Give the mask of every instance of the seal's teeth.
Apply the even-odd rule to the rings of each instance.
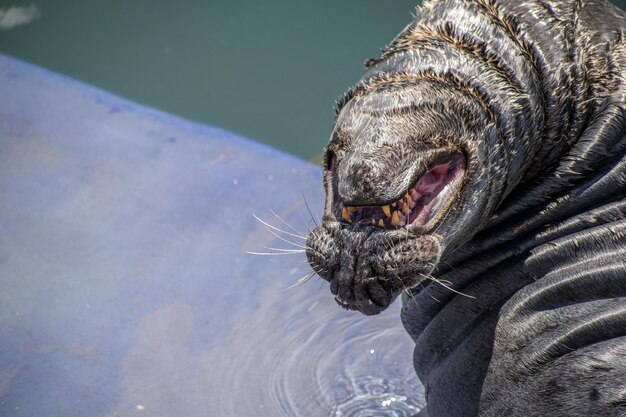
[[[357,207],[352,206],[348,206],[347,209],[350,214],[352,214],[357,211]]]
[[[384,206],[383,205],[382,209],[384,213],[387,217],[391,217],[391,215],[390,206],[388,205]]]
[[[418,194],[416,190],[415,189],[411,189],[409,192],[410,197],[412,200],[416,200],[418,196]]]
[[[345,206],[342,210],[341,217],[342,215],[343,220],[348,221],[346,222],[350,222],[352,221],[351,216],[346,207]]]
[[[383,219],[379,219],[378,225],[381,227],[384,227],[384,223]]]
[[[410,206],[406,204],[404,206],[403,204],[402,211],[401,209],[403,215],[408,215],[410,209],[409,208]]]
[[[398,216],[398,211],[394,211],[392,216],[391,223],[394,226],[398,226],[400,222],[399,215]]]

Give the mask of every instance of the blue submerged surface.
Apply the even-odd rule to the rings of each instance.
[[[177,118],[127,101],[97,89],[0,54],[0,336],[0,416],[30,416],[409,416],[421,407],[424,394],[411,365],[412,343],[400,325],[398,303],[380,316],[369,318],[338,308],[324,283],[315,276],[302,285],[289,288],[310,271],[301,253],[274,256],[248,255],[245,251],[272,252],[264,247],[297,248],[273,236],[252,214],[297,236],[314,224],[303,199],[309,201],[314,216],[320,215],[323,198],[319,167],[225,131]],[[285,238],[303,246],[303,239],[283,234]],[[288,228],[273,211],[299,231]]]

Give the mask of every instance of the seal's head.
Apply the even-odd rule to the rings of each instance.
[[[499,26],[477,31],[473,25],[474,7],[484,7],[473,2],[428,2],[418,13],[416,20],[406,27],[377,59],[370,61],[362,78],[340,101],[337,116],[325,160],[326,205],[323,224],[312,231],[307,242],[307,257],[313,269],[330,283],[331,290],[340,306],[370,314],[380,313],[404,289],[418,287],[451,253],[468,241],[486,224],[506,197],[523,181],[529,181],[557,159],[567,148],[580,125],[562,122],[572,118],[572,108],[565,96],[547,94],[543,89],[555,83],[545,61],[521,35],[522,31],[513,20],[505,19],[503,26],[512,32],[509,37],[501,37]],[[456,19],[464,15],[471,30],[461,30],[439,19],[449,13]],[[569,77],[558,77],[558,83],[567,91]],[[490,14],[495,10],[487,8],[483,12]],[[492,40],[487,44],[481,37]]]
[[[446,250],[461,244],[469,238],[468,231],[485,220],[485,214],[499,198],[492,190],[504,188],[493,183],[504,180],[506,167],[494,162],[494,147],[489,153],[486,144],[497,141],[495,130],[484,107],[464,91],[451,89],[436,79],[414,79],[410,74],[370,79],[350,91],[342,102],[325,157],[325,171],[326,203],[323,224],[312,231],[307,242],[307,257],[314,270],[328,281],[337,302],[343,307],[371,315],[383,311],[403,289],[411,288],[428,279],[430,273]]]

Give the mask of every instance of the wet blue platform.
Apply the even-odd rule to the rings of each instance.
[[[390,415],[408,415],[420,408],[422,392],[411,365],[411,341],[401,327],[397,305],[373,319],[342,310],[333,301],[326,284],[315,278],[296,288],[286,289],[310,272],[301,254],[270,257],[246,255],[245,251],[265,251],[264,246],[292,248],[274,237],[251,214],[284,228],[271,209],[303,233],[313,223],[305,205],[303,195],[316,215],[322,212],[321,168],[225,131],[185,120],[129,102],[92,87],[5,56],[0,58],[0,325],[0,416],[346,416],[377,407]]]

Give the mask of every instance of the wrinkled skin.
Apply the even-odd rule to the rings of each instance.
[[[444,251],[464,243],[464,230],[478,227],[487,220],[487,215],[499,200],[497,194],[504,193],[508,165],[501,154],[508,151],[498,143],[498,134],[486,111],[463,91],[451,91],[437,79],[415,79],[410,75],[398,75],[381,81],[375,80],[356,92],[339,113],[327,152],[325,183],[328,192],[323,226],[312,232],[308,242],[310,261],[318,273],[331,282],[331,289],[342,306],[369,314],[379,313],[405,288],[411,288],[428,277]],[[333,209],[338,200],[356,206],[382,206],[401,197],[440,157],[462,154],[466,161],[466,169],[451,206],[439,213],[441,218],[430,224],[412,228],[382,228],[375,225],[365,227],[344,222]],[[332,168],[328,163],[336,163],[334,186]],[[520,156],[527,151],[518,149]]]
[[[331,292],[340,306],[370,315],[380,313],[403,291],[403,323],[416,343],[414,366],[426,388],[430,416],[626,416],[626,113],[625,14],[605,1],[547,1],[445,0],[426,2],[415,19],[377,59],[369,61],[363,78],[342,98],[326,155],[324,182],[327,196],[323,224],[309,234],[307,255],[312,268],[330,283]]]

